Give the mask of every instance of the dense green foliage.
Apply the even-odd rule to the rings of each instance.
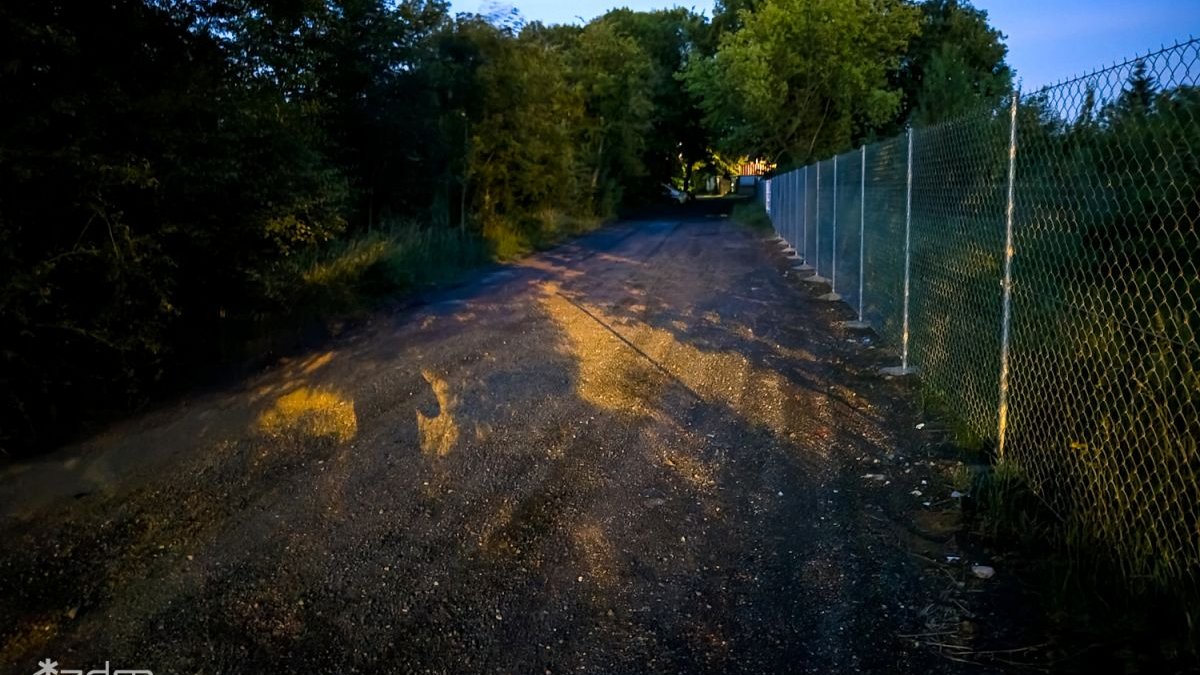
[[[909,44],[902,60],[902,65],[892,78],[902,95],[897,124],[886,132],[898,132],[904,121],[919,125],[936,124],[977,110],[1010,94],[1013,86],[1011,71],[1004,61],[1007,52],[1001,33],[987,24],[987,13],[954,0],[927,0],[921,4],[921,29]]]
[[[694,190],[694,172],[729,173],[740,155],[795,159],[832,152],[961,96],[963,85],[985,98],[1008,86],[1002,44],[981,13],[952,2],[766,0],[722,2],[712,20],[685,10],[612,11],[582,26],[524,25],[516,14],[452,16],[441,0],[16,0],[0,5],[0,250],[0,453],[49,448],[88,422],[130,410],[186,376],[247,355],[246,344],[356,307],[490,259],[515,255],[592,226],[623,208],[659,196],[663,182]]]
[[[917,4],[896,0],[740,0],[718,6],[738,19],[718,14],[712,25],[721,32],[715,54],[690,60],[685,76],[688,88],[700,101],[717,147],[729,153],[748,154],[795,165],[830,156],[877,135],[894,133],[911,122],[926,124],[941,121],[988,103],[1011,91],[1012,75],[1004,60],[1007,50],[998,31],[988,25],[986,13],[954,0],[930,0]]]
[[[691,62],[686,76],[690,89],[702,100],[707,120],[718,135],[721,150],[741,150],[770,159],[788,158],[801,162],[842,150],[866,130],[890,121],[898,108],[901,92],[888,86],[888,72],[899,67],[901,54],[917,29],[917,11],[898,0],[888,2],[832,0],[779,0],[765,4],[753,13],[743,12],[741,30],[723,35],[715,57]]]

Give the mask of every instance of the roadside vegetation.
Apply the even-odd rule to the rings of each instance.
[[[730,217],[734,221],[761,232],[771,232],[773,227],[770,217],[757,199],[738,203],[733,207]]]
[[[1097,543],[1090,531],[1052,511],[1031,484],[1025,472],[1015,462],[989,463],[985,454],[959,450],[972,468],[950,479],[962,495],[962,532],[959,537],[971,551],[988,551],[1006,579],[983,603],[994,606],[1024,607],[1038,610],[1025,625],[1005,627],[1013,641],[1036,647],[1028,653],[1012,656],[1010,665],[1024,664],[1034,669],[1065,673],[1123,672],[1128,673],[1192,672],[1197,662],[1200,633],[1196,624],[1197,589],[1182,585],[1169,586],[1143,577],[1131,577],[1111,550]]]
[[[1144,574],[1131,574],[1110,543],[1099,541],[1085,522],[1056,511],[1019,462],[995,462],[993,440],[979,435],[954,410],[947,398],[925,387],[920,390],[920,405],[924,417],[944,430],[945,439],[963,463],[943,476],[947,485],[957,491],[961,531],[955,537],[961,546],[996,563],[998,583],[980,600],[983,611],[1035,610],[1025,624],[1001,627],[1011,643],[1031,646],[1006,655],[998,662],[1035,671],[1088,674],[1099,672],[1148,673],[1192,673],[1200,659],[1200,624],[1196,613],[1200,591],[1186,579],[1161,580]]]

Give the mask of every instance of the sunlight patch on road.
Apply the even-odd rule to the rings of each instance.
[[[594,255],[596,259],[601,261],[625,265],[638,267],[646,265],[645,261],[633,259],[628,257],[615,255],[610,253],[598,253]]]
[[[416,418],[422,453],[434,456],[445,456],[451,451],[459,436],[459,428],[453,416],[453,411],[457,404],[457,399],[451,395],[448,381],[427,369],[422,369],[422,376],[430,386],[438,404],[439,414],[431,417],[424,415],[420,410],[416,411]]]
[[[261,432],[275,436],[298,434],[306,436],[331,438],[341,442],[350,441],[357,433],[357,419],[352,401],[327,388],[313,387],[301,387],[278,398],[272,407],[262,413],[257,420],[257,427]]]
[[[578,393],[584,400],[605,410],[638,414],[648,413],[645,404],[664,383],[663,377],[648,364],[616,353],[628,348],[604,325],[591,318],[565,298],[557,294],[557,284],[548,284],[540,300],[545,311],[566,336],[570,353],[578,360]],[[592,307],[593,313],[601,311]]]
[[[314,354],[302,359],[285,359],[281,361],[281,369],[271,383],[257,387],[250,396],[252,401],[258,401],[280,395],[291,390],[296,383],[305,380],[331,363],[336,355],[336,351],[329,351],[319,354]]]
[[[786,439],[790,430],[787,410],[791,402],[799,398],[798,389],[776,370],[757,366],[736,348],[728,351],[705,350],[686,341],[686,336],[668,321],[663,329],[626,316],[614,316],[600,307],[572,299],[560,293],[557,284],[543,285],[542,306],[566,338],[566,350],[579,364],[577,391],[584,400],[607,410],[650,416],[661,404],[660,399],[673,383],[707,404],[725,407],[748,424],[767,428]],[[705,321],[720,323],[719,317],[710,317],[705,315]],[[732,325],[726,329],[737,334]]]
[[[311,357],[300,364],[301,373],[305,375],[310,375],[327,365],[334,359],[334,352],[330,351],[329,352]]]

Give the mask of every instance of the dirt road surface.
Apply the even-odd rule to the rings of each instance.
[[[874,373],[885,358],[870,342],[834,326],[842,315],[796,279],[773,243],[713,210],[620,223],[436,295],[417,306],[380,313],[342,338],[219,391],[197,394],[40,461],[0,469],[0,671],[32,674],[45,657],[65,668],[145,668],[157,673],[906,673],[981,672],[920,647],[910,636],[927,632],[941,592],[921,567],[946,541],[927,536],[928,551],[913,553],[907,533],[921,522],[921,480],[938,480],[920,459],[911,391]]]

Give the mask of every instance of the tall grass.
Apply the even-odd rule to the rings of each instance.
[[[554,209],[544,209],[535,213],[518,218],[495,219],[485,222],[482,228],[482,235],[493,257],[498,260],[510,260],[557,243],[565,237],[574,236],[596,229],[604,220],[595,216],[573,214]]]
[[[566,238],[596,229],[602,222],[600,218],[573,215],[554,210],[544,210],[518,219],[498,219],[484,224],[479,229],[424,225],[411,221],[400,221],[337,243],[294,260],[279,278],[280,286],[273,295],[286,303],[288,313],[302,317],[335,317],[359,314],[398,294],[454,281],[473,269],[489,263],[510,260],[557,243]]]
[[[733,208],[730,217],[734,221],[759,231],[769,231],[773,229],[771,220],[765,209],[757,200],[753,199],[736,204]]]
[[[453,280],[469,270],[493,259],[488,243],[477,234],[455,228],[427,227],[411,222],[399,222],[339,243],[296,261],[291,281],[298,285],[293,290],[296,311],[322,315],[359,312],[374,306],[380,299],[402,292]]]

